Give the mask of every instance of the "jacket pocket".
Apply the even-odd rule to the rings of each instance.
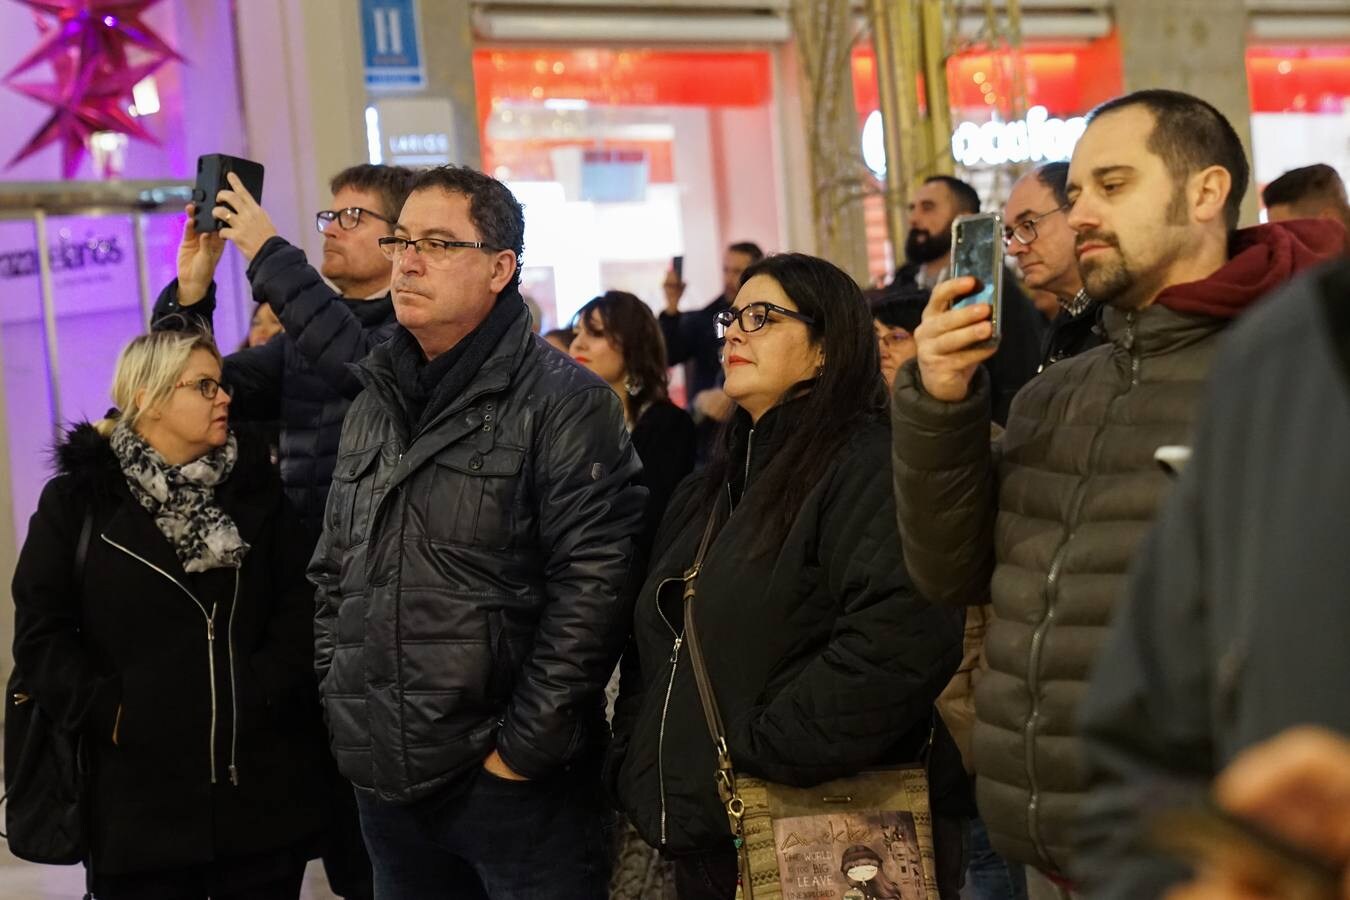
[[[373,470],[384,445],[375,445],[344,454],[336,462],[326,513],[327,527],[339,536],[343,546],[350,547],[361,543],[369,537],[369,518],[373,510],[374,485]]]
[[[496,549],[506,549],[512,545],[518,522],[517,500],[520,490],[524,453],[521,449],[499,446],[481,451],[468,443],[447,448],[436,456],[427,498],[429,537],[432,541],[454,543]]]

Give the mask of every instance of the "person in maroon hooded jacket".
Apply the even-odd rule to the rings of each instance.
[[[898,372],[893,391],[894,472],[898,515],[907,565],[920,591],[933,602],[974,605],[993,601],[985,648],[988,667],[976,685],[973,747],[980,811],[997,851],[1060,882],[1048,892],[1067,893],[1076,822],[1088,781],[1075,716],[1115,607],[1124,594],[1126,571],[1169,483],[1154,458],[1159,447],[1187,444],[1204,380],[1223,330],[1255,300],[1299,270],[1336,253],[1342,238],[1335,225],[1306,221],[1237,230],[1238,213],[1250,172],[1240,141],[1220,112],[1195,96],[1153,89],[1112,100],[1095,110],[1073,156],[1068,178],[1069,220],[1086,291],[1103,304],[1107,343],[1046,370],[1017,394],[999,446],[989,443],[989,386],[978,365],[992,353],[988,305],[951,309],[954,301],[976,289],[973,278],[954,279],[937,285],[916,334],[917,358]]]

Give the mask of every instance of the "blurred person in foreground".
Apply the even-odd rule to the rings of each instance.
[[[1300,218],[1321,218],[1339,222],[1350,231],[1350,207],[1344,182],[1334,168],[1325,164],[1315,164],[1288,171],[1266,185],[1262,192],[1262,199],[1270,221],[1277,222]]]
[[[1004,242],[1006,254],[1013,258],[1026,287],[1033,291],[1048,291],[1054,295],[1059,309],[1046,332],[1040,370],[1102,344],[1103,340],[1099,326],[1103,304],[1089,296],[1084,288],[1075,250],[1076,234],[1068,225],[1067,183],[1069,162],[1053,162],[1040,165],[1015,183],[1004,207]]]
[[[45,486],[14,572],[15,657],[35,701],[56,723],[81,735],[89,761],[89,828],[93,891],[98,898],[214,898],[220,900],[292,900],[299,896],[306,861],[318,855],[327,812],[321,764],[327,756],[312,670],[312,593],[302,575],[309,548],[264,449],[235,436],[228,426],[229,394],[221,382],[221,357],[208,335],[162,330],[133,340],[119,356],[112,392],[117,409],[98,425],[77,424],[56,449],[58,474]],[[81,541],[87,541],[78,581],[75,561]]]
[[[1350,628],[1350,559],[1344,551],[1344,526],[1350,501],[1350,346],[1350,261],[1303,276],[1277,293],[1236,327],[1219,352],[1200,416],[1191,459],[1144,548],[1081,709],[1092,789],[1087,798],[1078,873],[1095,898],[1153,897],[1185,871],[1150,850],[1143,838],[1160,799],[1182,803],[1188,790],[1201,793],[1224,767],[1249,748],[1295,726],[1314,724],[1350,735],[1350,653],[1345,652]],[[1343,833],[1333,821],[1325,821],[1326,834]]]
[[[1217,778],[1212,792],[1216,802],[1231,814],[1250,821],[1289,844],[1342,872],[1339,900],[1350,900],[1350,741],[1345,734],[1307,725],[1290,729],[1240,754]],[[1238,866],[1205,869],[1189,882],[1168,892],[1166,900],[1272,900],[1271,890],[1239,862]]]
[[[365,387],[345,419],[324,531],[309,571],[317,589],[315,664],[338,767],[354,785],[379,900],[456,897],[596,900],[609,882],[599,768],[607,738],[603,690],[629,633],[633,558],[646,496],[621,403],[609,386],[535,335],[518,287],[524,241],[524,210],[504,183],[468,167],[442,166],[420,172],[383,248],[393,265],[394,334],[355,368]]]
[[[570,347],[571,356],[606,382],[623,403],[626,423],[636,452],[643,467],[641,482],[649,490],[640,550],[647,551],[667,505],[677,486],[694,468],[696,452],[695,428],[690,415],[670,402],[667,393],[668,374],[661,332],[649,307],[635,295],[620,291],[609,291],[585,304],[576,315],[576,335]]]
[[[784,784],[808,786],[884,764],[918,760],[933,737],[930,777],[939,880],[951,898],[960,882],[960,818],[970,802],[957,750],[932,707],[960,659],[961,616],[929,604],[917,594],[907,575],[895,527],[889,481],[885,394],[867,304],[853,279],[827,261],[797,253],[769,256],[747,270],[733,304],[719,316],[727,391],[738,407],[707,469],[686,480],[669,505],[634,615],[636,652],[626,652],[607,773],[611,792],[646,841],[674,860],[680,900],[730,900],[737,893],[738,857],[713,777],[718,765],[685,643],[681,575],[690,567],[710,518],[718,530],[703,564],[695,604],[710,677],[727,727],[730,756],[738,770]]]
[[[984,649],[988,667],[976,687],[973,749],[981,814],[998,853],[1043,871],[1066,894],[1074,855],[1074,828],[1088,783],[1076,718],[1080,701],[1124,588],[1126,571],[1168,485],[1153,457],[1158,446],[1185,443],[1197,415],[1202,386],[1225,327],[1271,289],[1335,252],[1342,238],[1335,226],[1312,221],[1237,230],[1238,214],[1249,171],[1240,140],[1222,114],[1198,97],[1154,89],[1117,98],[1095,109],[1074,152],[1068,179],[1068,225],[1075,231],[1078,262],[1088,294],[1107,304],[1102,321],[1110,342],[1048,368],[1019,392],[997,451],[989,444],[989,383],[979,364],[993,353],[988,305],[951,309],[952,303],[976,288],[973,278],[938,285],[916,335],[918,358],[900,370],[893,394],[894,470],[905,559],[923,596],[942,604],[994,606]]]

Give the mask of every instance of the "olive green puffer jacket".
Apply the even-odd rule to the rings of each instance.
[[[976,686],[973,749],[980,811],[998,850],[1009,858],[1056,872],[1065,869],[1079,800],[1087,785],[1075,723],[1076,711],[1116,604],[1123,595],[1127,568],[1168,487],[1167,478],[1152,458],[1157,447],[1187,443],[1199,394],[1225,320],[1185,315],[1154,305],[1140,312],[1105,311],[1105,325],[1111,342],[1047,369],[1017,395],[1000,445],[990,448],[988,382],[980,373],[964,403],[946,404],[924,394],[913,362],[897,375],[893,400],[894,467],[899,521],[907,564],[920,591],[934,602],[967,605],[993,601],[985,646],[988,668]]]

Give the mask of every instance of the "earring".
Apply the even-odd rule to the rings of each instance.
[[[625,375],[624,384],[625,390],[630,397],[636,397],[641,391],[643,387],[641,381],[632,379],[631,376]]]

